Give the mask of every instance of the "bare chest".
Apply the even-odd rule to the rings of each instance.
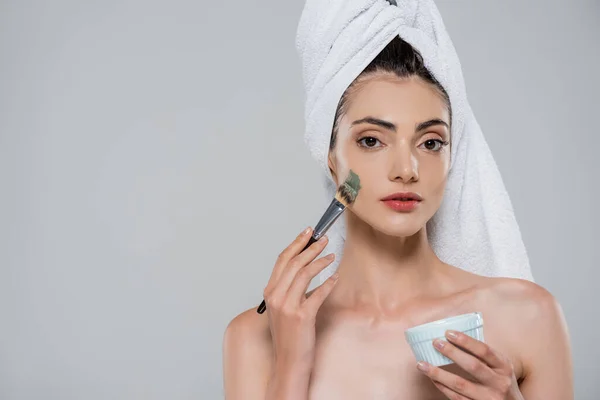
[[[309,400],[357,399],[392,400],[448,400],[431,382],[431,380],[416,369],[416,360],[404,336],[404,330],[412,326],[453,315],[475,311],[483,311],[485,341],[493,347],[512,359],[518,374],[518,363],[513,349],[502,340],[501,321],[494,321],[494,310],[484,307],[461,307],[455,304],[444,304],[413,315],[407,315],[397,320],[387,321],[372,321],[368,324],[362,324],[355,321],[340,321],[318,331],[316,357],[309,390]],[[473,379],[455,363],[443,368],[450,372],[468,379]]]

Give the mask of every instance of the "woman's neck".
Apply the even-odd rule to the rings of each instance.
[[[347,307],[364,309],[377,314],[387,315],[393,314],[409,302],[417,298],[440,294],[449,281],[445,279],[451,271],[449,267],[438,258],[429,244],[425,227],[410,237],[393,237],[374,230],[363,222],[354,225],[351,221],[348,225],[343,255],[338,268],[340,277],[332,296],[336,298],[336,303],[342,303]]]

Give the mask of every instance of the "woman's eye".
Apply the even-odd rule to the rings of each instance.
[[[360,145],[363,147],[370,148],[374,148],[376,143],[380,141],[376,138],[372,137],[364,137],[359,140],[358,139],[358,143],[363,143],[363,142],[365,143]]]
[[[426,141],[421,145],[425,145],[425,146],[427,150],[436,151],[440,151],[443,146],[447,144],[447,143],[441,140],[437,139],[430,139]],[[436,148],[436,144],[438,145]]]

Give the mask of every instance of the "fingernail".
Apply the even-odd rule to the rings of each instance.
[[[335,256],[335,254],[333,253],[331,253],[326,256],[326,257],[328,260],[332,260]]]
[[[445,347],[445,342],[442,340],[435,340],[433,344],[437,349],[443,349],[444,345]]]
[[[423,362],[419,362],[417,363],[417,367],[420,371],[425,372],[427,372],[429,370],[429,366],[425,363]]]
[[[310,232],[311,228],[312,227],[308,227],[301,233],[304,235],[308,234]]]
[[[446,333],[448,338],[453,339],[457,339],[458,337],[457,333],[454,331],[447,331],[447,333]]]
[[[332,275],[332,279],[335,281],[337,281],[339,277],[339,273],[337,272]]]
[[[323,242],[327,240],[327,236],[326,235],[322,236],[319,240],[319,242]]]

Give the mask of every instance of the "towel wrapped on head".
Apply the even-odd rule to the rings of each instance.
[[[297,31],[296,46],[301,59],[305,95],[305,141],[312,155],[324,172],[325,202],[329,203],[335,194],[337,187],[330,174],[327,162],[330,140],[337,106],[344,92],[377,55],[398,35],[420,53],[428,70],[448,93],[452,110],[450,167],[443,201],[438,211],[427,223],[427,234],[433,250],[442,261],[478,275],[513,277],[533,281],[528,258],[511,202],[492,154],[467,100],[465,86],[459,59],[437,8],[432,0],[307,0],[301,15]],[[336,260],[319,275],[320,283],[334,273],[341,258],[346,233],[345,218],[340,218],[328,231],[329,243],[324,252],[336,252]]]

